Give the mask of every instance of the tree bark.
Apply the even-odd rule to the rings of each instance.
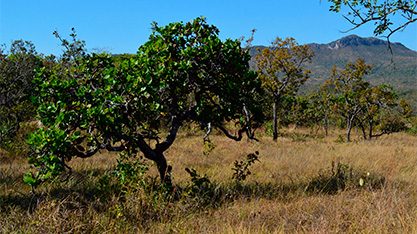
[[[168,181],[167,182],[167,177],[168,179],[169,180],[171,179],[168,177],[167,176],[168,169],[168,165],[165,156],[162,154],[164,153],[156,153],[156,156],[154,160],[152,160],[156,163],[160,177],[161,182],[164,183],[171,183],[171,181]]]
[[[328,117],[326,113],[324,117],[324,122],[325,136],[329,136],[328,135],[329,122]]]
[[[351,138],[352,123],[351,119],[349,117],[347,120],[347,142],[350,142],[351,141],[350,136]]]
[[[373,136],[373,121],[369,121],[369,140],[371,140]]]
[[[168,142],[167,144],[159,144],[157,145],[156,149],[152,149],[145,141],[144,138],[140,137],[137,140],[137,144],[141,152],[144,154],[145,158],[146,158],[155,162],[157,166],[161,182],[164,183],[171,183],[170,179],[172,178],[169,175],[167,178],[167,174],[171,169],[171,168],[167,163],[166,159],[163,153],[165,150],[165,148],[168,148],[170,144],[168,144],[173,142]],[[175,139],[175,136],[174,138],[171,139]]]
[[[365,127],[361,122],[360,126],[364,140],[367,140],[367,136]]]
[[[278,114],[277,116],[278,109],[277,111],[278,107],[277,107],[278,105],[276,100],[273,104],[273,140],[276,141],[277,141],[278,135]]]
[[[159,152],[155,150],[152,150],[152,152],[143,152],[145,157],[146,158],[153,161],[156,164],[161,182],[161,183],[168,184],[172,184],[171,177],[169,174],[171,173],[172,167],[168,164],[163,152]]]

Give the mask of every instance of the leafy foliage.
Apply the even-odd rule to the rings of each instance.
[[[312,59],[313,53],[307,45],[299,46],[294,38],[288,38],[284,40],[277,38],[272,44],[270,48],[265,48],[255,57],[257,70],[263,87],[271,96],[273,100],[273,139],[276,140],[278,136],[278,109],[281,108],[284,96],[291,96],[295,95],[299,88],[309,77],[310,71],[303,68],[303,63]]]
[[[371,85],[362,78],[370,72],[371,66],[366,64],[364,60],[359,59],[354,63],[348,63],[345,69],[339,72],[334,68],[330,79],[326,85],[331,85],[334,89],[334,105],[333,109],[346,121],[347,135],[347,141],[350,141],[350,136],[351,130],[354,125],[355,120],[361,113],[362,109],[361,100],[362,96],[366,91],[369,87]]]
[[[146,182],[144,181],[144,177],[147,171],[149,166],[141,160],[136,159],[132,159],[128,157],[122,157],[117,160],[117,164],[116,168],[112,171],[113,176],[116,177],[121,187],[129,188],[134,187],[144,187]]]
[[[256,73],[250,71],[248,62],[251,57],[242,49],[238,40],[229,40],[221,41],[218,36],[218,29],[214,26],[207,24],[204,18],[198,18],[188,23],[172,23],[162,27],[154,23],[153,30],[148,42],[140,47],[136,56],[116,59],[106,54],[89,54],[81,52],[84,44],[75,39],[75,32],[71,35],[73,39],[69,42],[59,37],[71,59],[63,59],[62,63],[52,67],[44,67],[37,72],[36,79],[39,94],[36,99],[39,117],[44,127],[33,134],[29,141],[33,148],[33,154],[30,161],[38,170],[30,176],[38,181],[48,180],[68,169],[67,162],[74,157],[87,158],[102,150],[123,152],[132,157],[140,152],[148,159],[154,161],[157,165],[162,182],[166,180],[169,167],[163,154],[173,143],[181,126],[188,122],[195,122],[203,129],[209,126],[219,129],[229,137],[235,140],[241,140],[244,133],[253,138],[254,128],[263,120],[256,98],[261,92],[260,84],[256,78]],[[235,120],[238,130],[236,135],[229,132],[223,123]]]
[[[374,23],[375,26],[374,31],[375,36],[386,34],[386,37],[389,39],[391,35],[398,31],[405,29],[408,25],[417,21],[416,17],[417,13],[416,9],[417,5],[416,1],[412,0],[386,0],[382,1],[372,0],[327,0],[332,3],[329,11],[340,12],[342,6],[346,6],[348,9],[348,13],[344,16],[354,27],[354,29],[368,23]],[[400,17],[396,17],[397,14]]]
[[[0,50],[0,147],[10,151],[15,146],[25,144],[21,142],[17,143],[15,142],[15,137],[20,129],[22,123],[33,118],[36,108],[31,102],[30,98],[34,93],[34,89],[33,78],[35,74],[35,69],[42,66],[42,58],[37,54],[34,44],[28,41],[18,40],[12,43],[9,54],[3,54]]]
[[[235,161],[234,163],[234,167],[232,168],[233,172],[234,170],[232,178],[233,179],[238,182],[244,181],[251,173],[250,169],[249,171],[250,166],[254,164],[257,161],[259,161],[259,153],[257,150],[255,153],[251,153],[247,155],[245,160],[241,161]]]
[[[361,128],[365,139],[403,130],[405,126],[403,120],[405,113],[409,113],[409,105],[402,100],[405,111],[401,112],[400,103],[395,93],[391,87],[386,85],[373,86],[363,78],[371,71],[371,66],[367,65],[363,60],[359,59],[354,63],[347,64],[345,69],[338,71],[335,67],[331,77],[324,86],[331,98],[333,105],[333,111],[342,117],[346,124],[347,132],[347,141],[350,141],[350,136],[352,128],[356,126]],[[375,129],[380,130],[380,133],[375,134]],[[368,133],[365,132],[368,127]]]
[[[77,34],[75,28],[72,28],[71,31],[69,40],[62,37],[61,36],[58,31],[54,31],[53,34],[61,43],[62,47],[64,48],[62,57],[61,58],[61,62],[70,66],[71,62],[76,62],[76,60],[81,58],[85,56],[86,55],[86,51],[85,47],[86,45],[85,41],[81,40],[77,38]]]

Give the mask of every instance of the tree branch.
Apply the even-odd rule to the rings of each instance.
[[[239,129],[237,135],[232,134],[225,128],[223,126],[217,125],[216,128],[220,129],[227,137],[236,141],[240,141],[242,138],[242,136],[245,131],[245,129]]]
[[[171,122],[171,126],[168,134],[166,138],[163,142],[156,144],[155,149],[158,152],[163,152],[169,148],[173,143],[175,140],[179,129],[181,125],[181,121],[176,117],[173,117]]]

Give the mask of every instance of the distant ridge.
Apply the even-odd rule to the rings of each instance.
[[[392,54],[389,49],[387,41],[375,38],[364,38],[354,35],[350,35],[326,44],[309,44],[315,55],[309,67],[312,71],[314,78],[318,81],[325,79],[329,76],[330,69],[335,65],[342,68],[346,63],[354,61],[359,58],[363,58],[367,63],[372,65],[373,69],[368,79],[374,83],[388,83],[399,89],[407,89],[412,87],[417,90],[417,52],[409,49],[400,43],[391,43]]]
[[[367,38],[363,38],[356,35],[350,35],[330,43],[328,43],[329,48],[332,49],[342,48],[346,47],[363,46],[377,46],[381,45],[388,46],[388,42],[377,38],[371,37]],[[391,46],[399,46],[406,47],[400,43],[391,43]]]
[[[303,88],[304,92],[317,88],[323,81],[329,77],[331,69],[335,65],[340,68],[344,67],[346,63],[354,61],[359,58],[363,58],[367,63],[372,65],[373,69],[370,75],[366,79],[375,84],[387,83],[394,87],[400,94],[408,99],[413,99],[417,109],[417,52],[410,49],[400,43],[392,42],[391,45],[392,53],[390,52],[387,41],[371,37],[367,38],[363,38],[356,35],[349,35],[326,44],[312,43],[308,44],[313,51],[315,55],[312,60],[307,66],[312,72],[312,77]],[[266,46],[254,46],[250,51],[252,56],[256,55],[260,50]]]

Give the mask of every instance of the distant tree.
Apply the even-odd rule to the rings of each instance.
[[[255,58],[259,78],[261,79],[263,88],[271,95],[273,102],[273,139],[277,141],[278,135],[278,110],[281,106],[284,96],[290,96],[295,95],[299,88],[309,77],[310,71],[303,67],[304,63],[310,61],[313,56],[313,53],[307,45],[298,45],[294,38],[288,38],[284,40],[277,38],[270,47],[263,49]]]
[[[327,0],[332,3],[329,11],[340,12],[343,6],[348,7],[348,13],[343,17],[346,19],[352,24],[354,29],[368,23],[372,23],[375,25],[374,32],[375,36],[385,35],[388,41],[393,34],[406,28],[410,24],[417,22],[417,2],[414,0],[385,0],[381,1],[375,0]]]
[[[351,129],[355,126],[355,122],[361,114],[363,110],[362,98],[364,94],[371,85],[362,78],[370,72],[371,66],[366,64],[364,60],[359,59],[354,63],[348,63],[344,69],[339,71],[334,66],[330,79],[325,83],[333,93],[333,99],[335,100],[333,109],[341,116],[345,119],[346,126],[347,131],[346,136],[348,143],[351,139]]]
[[[353,63],[348,63],[344,69],[339,71],[334,68],[330,79],[326,83],[325,87],[329,91],[331,103],[333,103],[333,108],[336,113],[344,118],[346,122],[347,134],[347,141],[350,141],[351,131],[353,127],[361,128],[364,139],[371,139],[382,135],[400,131],[406,128],[404,119],[411,115],[411,108],[408,103],[403,100],[399,100],[392,87],[384,84],[377,86],[373,86],[368,82],[364,80],[364,76],[370,72],[371,67],[360,59]]]
[[[321,116],[322,121],[326,137],[328,134],[331,119],[334,115],[332,112],[331,108],[334,102],[330,93],[327,89],[326,85],[322,85],[319,90],[318,93],[311,98],[314,101],[315,105],[315,112],[317,116]]]
[[[42,61],[40,55],[38,55],[33,44],[29,41],[17,40],[11,44],[9,55],[0,51],[0,147],[7,149],[14,137],[21,127],[21,123],[29,120],[34,117],[35,111],[35,107],[32,103],[30,98],[34,93],[35,86],[33,82],[33,78],[35,75],[35,69],[42,66]]]
[[[405,118],[409,118],[413,116],[414,112],[412,107],[408,101],[404,99],[400,99],[398,103],[399,107],[400,107],[400,111],[401,115],[405,117]]]
[[[371,139],[374,137],[380,136],[384,134],[392,132],[382,128],[379,134],[374,134],[375,127],[379,124],[384,121],[384,109],[387,110],[396,106],[397,97],[391,87],[386,85],[376,86],[370,87],[362,93],[361,101],[362,103],[362,113],[358,119],[359,125],[362,130],[364,139]],[[369,129],[366,135],[366,127]]]
[[[305,95],[300,95],[294,96],[291,100],[283,109],[285,109],[287,114],[284,119],[286,124],[295,124],[295,126],[301,126],[315,128],[318,132],[320,126],[322,126],[327,137],[328,131],[331,119],[333,117],[332,110],[333,101],[331,93],[324,89],[324,85],[319,91],[315,92]]]
[[[36,79],[39,85],[38,107],[38,115],[44,126],[32,135],[29,141],[33,148],[33,154],[30,161],[38,170],[34,173],[25,174],[25,182],[34,185],[56,176],[69,169],[67,162],[75,157],[86,158],[94,155],[101,150],[118,151],[133,157],[140,152],[147,158],[156,163],[161,181],[170,182],[169,174],[171,169],[163,153],[174,143],[181,125],[194,121],[209,133],[212,128],[217,128],[228,137],[237,141],[241,140],[244,133],[253,140],[254,128],[263,119],[256,100],[262,90],[255,73],[249,70],[250,55],[242,49],[239,41],[228,39],[222,42],[218,36],[219,30],[214,26],[207,24],[204,18],[198,18],[188,23],[173,23],[161,27],[154,23],[149,41],[140,47],[136,56],[124,59],[102,54],[86,54],[73,60],[71,67],[62,66],[51,69],[44,68],[38,74]],[[236,132],[232,132],[226,126],[230,121]]]

